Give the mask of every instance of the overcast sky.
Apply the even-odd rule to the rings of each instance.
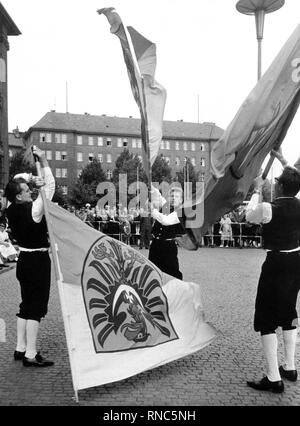
[[[8,53],[9,127],[10,132],[16,125],[24,132],[47,112],[54,109],[58,112],[66,112],[66,82],[68,82],[68,112],[73,113],[104,114],[123,117],[139,117],[139,113],[131,92],[119,40],[109,32],[110,27],[105,16],[96,14],[98,8],[114,6],[126,25],[130,25],[157,45],[157,61],[156,80],[167,88],[167,100],[164,119],[169,120],[182,120],[192,122],[204,122],[213,122],[224,129],[228,126],[242,103],[257,82],[257,46],[254,17],[241,14],[234,8],[238,0],[71,0],[0,0],[21,32],[20,36],[9,37],[10,49]],[[263,45],[263,73],[267,69],[283,45],[300,22],[300,5],[298,0],[286,0],[283,8],[266,16]],[[300,156],[300,112],[299,110],[283,144],[283,152],[291,162]]]

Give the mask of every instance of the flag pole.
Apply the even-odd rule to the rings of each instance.
[[[141,76],[142,88],[143,99],[144,107],[144,112],[145,130],[144,135],[145,141],[144,145],[146,148],[149,175],[148,176],[148,197],[150,204],[151,202],[151,193],[152,173],[152,169],[150,160],[149,141],[148,116],[147,118],[147,105],[146,101],[145,88],[144,78],[145,77]],[[142,131],[142,135],[143,137],[143,133]],[[150,211],[149,214],[150,216]]]
[[[55,273],[57,283],[60,297],[62,314],[66,336],[71,336],[70,327],[69,328],[70,315],[65,311],[64,296],[62,285],[63,278],[59,263],[57,252],[58,252],[58,248],[55,242],[53,232],[52,225],[48,209],[46,196],[43,186],[40,190],[44,208],[44,213],[46,220],[50,243],[51,250]],[[66,339],[71,370],[72,380],[76,403],[79,402],[77,381],[75,371],[75,364],[73,364],[73,353],[76,348],[72,347],[71,348],[70,339]],[[37,156],[33,154],[34,160],[36,165],[37,175],[42,178],[41,167],[40,163]]]

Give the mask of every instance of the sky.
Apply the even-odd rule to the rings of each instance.
[[[9,132],[17,126],[24,132],[43,117],[49,110],[82,114],[86,112],[95,115],[106,115],[122,117],[139,117],[139,112],[132,95],[120,45],[118,38],[112,34],[106,17],[97,13],[98,8],[115,7],[125,25],[131,26],[157,45],[157,57],[156,80],[167,89],[167,98],[164,119],[192,122],[212,122],[225,130],[243,102],[257,82],[257,44],[254,17],[239,13],[236,9],[237,0],[41,0],[0,0],[22,34],[9,37],[10,49],[8,53],[8,90]],[[277,11],[266,15],[262,55],[262,72],[264,73],[286,41],[300,22],[300,4],[298,0],[286,0],[284,6]],[[285,157],[293,164],[300,155],[300,113],[299,109],[282,146]],[[275,174],[279,166],[275,165]]]

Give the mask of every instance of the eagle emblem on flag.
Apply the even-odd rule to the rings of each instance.
[[[168,303],[162,289],[162,281],[161,274],[150,262],[129,246],[103,235],[90,248],[84,262],[81,280],[82,288],[86,311],[96,352],[113,352],[139,348],[155,346],[178,338],[168,314]]]

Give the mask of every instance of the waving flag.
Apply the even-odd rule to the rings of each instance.
[[[194,209],[197,204],[204,204],[203,215],[200,221],[191,208],[187,207],[185,212],[190,219],[190,229],[187,231],[199,241],[206,232],[209,226],[217,221],[221,216],[235,208],[243,202],[253,180],[259,173],[266,157],[271,150],[279,145],[283,140],[298,108],[300,99],[300,24],[293,33],[271,65],[244,102],[235,117],[218,142],[214,145],[211,155],[211,177],[205,186],[205,191],[197,195],[194,201]]]
[[[156,45],[144,37],[133,28],[128,27],[137,62],[137,67],[132,53],[126,31],[121,19],[114,8],[103,8],[98,11],[99,14],[104,14],[107,18],[111,26],[111,32],[119,38],[134,98],[139,108],[141,117],[142,150],[142,154],[144,169],[149,180],[151,168],[159,151],[162,134],[162,128],[164,111],[166,99],[166,92],[165,88],[155,81],[156,57]]]
[[[48,201],[46,214],[56,265],[59,275],[58,279],[63,316],[65,324],[73,381],[75,390],[96,386],[123,379],[182,357],[199,350],[210,343],[216,335],[215,329],[205,322],[201,298],[201,290],[198,284],[184,282],[164,274],[138,252],[132,248],[95,230],[70,213]]]

